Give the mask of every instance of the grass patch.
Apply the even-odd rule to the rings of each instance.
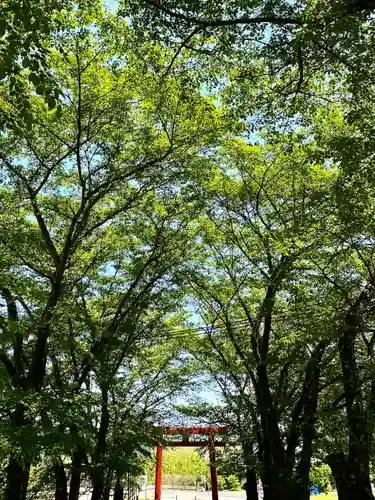
[[[337,493],[332,492],[325,494],[326,493],[311,496],[310,499],[311,500],[337,500],[338,498]]]

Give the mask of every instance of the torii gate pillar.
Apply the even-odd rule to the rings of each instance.
[[[155,500],[161,500],[161,496],[162,474],[162,452],[163,452],[162,448],[159,444],[157,447],[157,459],[156,463],[155,484]]]
[[[216,466],[215,447],[215,443],[213,434],[212,433],[209,437],[209,446],[210,468],[211,484],[212,496],[212,500],[218,500],[218,488],[217,475]]]

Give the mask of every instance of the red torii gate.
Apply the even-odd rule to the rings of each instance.
[[[214,427],[169,427],[164,430],[164,435],[182,435],[183,437],[182,441],[168,441],[165,445],[175,447],[180,446],[199,447],[206,443],[203,441],[189,441],[189,435],[207,435],[208,437],[210,464],[210,470],[212,494],[212,500],[218,500],[218,489],[215,456],[215,446],[223,446],[226,444],[221,441],[215,443],[214,435],[220,433],[225,432],[226,427]],[[163,449],[160,443],[157,447],[157,456],[155,478],[155,500],[161,500],[162,472],[162,453]]]

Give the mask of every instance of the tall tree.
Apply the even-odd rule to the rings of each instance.
[[[120,40],[130,48],[121,58],[113,51],[119,39],[111,40],[92,30],[90,17],[86,18],[77,10],[78,25],[57,38],[56,45],[64,49],[52,52],[51,61],[56,79],[64,90],[62,106],[53,111],[48,110],[41,98],[31,96],[37,118],[31,127],[22,129],[21,138],[11,132],[2,137],[1,165],[3,172],[3,201],[8,209],[1,219],[3,258],[2,295],[7,305],[7,312],[3,321],[1,360],[14,396],[9,408],[11,425],[16,439],[8,464],[6,498],[19,499],[25,498],[33,452],[26,449],[27,444],[22,436],[30,421],[31,399],[42,391],[49,362],[48,348],[60,306],[74,288],[85,282],[85,278],[90,269],[98,264],[112,265],[101,260],[118,220],[123,230],[132,227],[131,209],[146,192],[163,188],[166,182],[176,181],[181,173],[199,160],[198,152],[203,145],[215,143],[218,123],[213,104],[200,95],[199,89],[186,88],[178,78],[159,80],[155,79],[152,69],[131,52],[131,37],[127,25],[123,26]],[[109,329],[117,328],[124,317],[123,307],[129,304],[121,301]],[[151,261],[154,265],[158,258],[150,254]],[[24,311],[21,315],[18,309],[20,303]]]
[[[311,461],[322,358],[329,341],[329,331],[322,321],[322,306],[318,303],[325,299],[309,276],[309,263],[325,248],[325,235],[321,232],[326,223],[324,215],[329,206],[331,191],[336,175],[310,162],[309,147],[291,146],[289,153],[284,152],[285,143],[272,147],[258,147],[240,144],[229,144],[222,158],[224,174],[219,173],[207,185],[212,198],[202,230],[202,253],[206,258],[193,276],[191,285],[206,323],[213,325],[207,330],[208,344],[202,356],[212,358],[213,369],[224,391],[237,397],[237,405],[246,404],[238,413],[246,412],[257,436],[262,479],[266,498],[276,498],[282,494],[295,498],[309,498],[309,472]],[[301,318],[309,317],[309,322],[302,323]],[[325,322],[332,321],[332,317],[323,317]]]

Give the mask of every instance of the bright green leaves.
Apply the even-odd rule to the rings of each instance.
[[[10,288],[20,310],[20,320],[9,329],[6,318],[0,343],[4,362],[2,394],[10,387],[24,384],[26,410],[32,417],[31,429],[21,423],[22,432],[32,432],[33,460],[48,456],[50,460],[57,460],[61,454],[72,460],[67,437],[82,446],[92,465],[90,472],[97,474],[105,464],[120,474],[138,469],[151,441],[147,438],[148,428],[159,416],[160,404],[179,392],[190,380],[195,368],[185,354],[178,336],[185,314],[179,306],[184,300],[182,269],[193,253],[198,230],[194,220],[203,202],[195,194],[195,179],[209,177],[212,155],[226,126],[213,100],[202,95],[196,83],[187,84],[181,67],[173,77],[155,78],[154,68],[138,57],[140,49],[156,63],[162,52],[146,40],[142,46],[137,45],[126,23],[116,20],[116,37],[92,29],[93,19],[102,27],[108,21],[112,27],[116,17],[96,12],[72,14],[65,28],[52,39],[46,59],[54,82],[61,92],[57,93],[42,64],[37,66],[30,55],[20,57],[21,71],[15,78],[21,85],[29,107],[21,109],[8,103],[11,86],[5,77],[1,103],[15,122],[2,139],[3,152],[0,161],[3,174],[2,208],[0,220],[1,280]],[[111,419],[106,431],[107,450],[101,449],[96,420],[107,412]],[[11,389],[0,406],[0,413],[8,415],[16,408]],[[38,381],[33,370],[35,355],[43,362]],[[12,362],[21,375],[18,379],[12,375]],[[12,421],[6,417],[5,422],[13,433]],[[8,442],[19,447],[14,436]]]
[[[32,102],[33,98],[30,94],[30,88],[44,99],[49,109],[54,109],[60,97],[60,91],[51,67],[51,50],[59,50],[56,41],[56,36],[63,25],[64,30],[71,30],[74,16],[70,0],[42,1],[33,1],[26,3],[18,1],[6,1],[0,5],[0,33],[2,37],[2,43],[0,49],[0,79],[3,83],[1,90],[1,97],[10,102],[13,109],[10,112],[2,107],[2,127],[9,128],[22,135],[23,129],[30,130],[32,123],[35,119],[32,109]],[[81,4],[79,12],[84,13],[87,6]],[[14,109],[18,110],[14,117]],[[92,4],[89,10],[94,9]]]
[[[0,20],[4,43],[0,69],[0,103],[5,125],[1,138],[0,285],[10,289],[18,308],[19,321],[9,322],[4,307],[0,342],[3,366],[0,379],[2,428],[7,428],[5,450],[20,449],[19,441],[29,435],[35,454],[55,459],[64,454],[71,465],[69,439],[83,447],[95,474],[106,468],[121,474],[138,469],[153,439],[147,439],[151,427],[160,417],[160,401],[170,401],[198,372],[212,375],[226,399],[238,409],[241,425],[247,424],[245,435],[250,436],[261,410],[253,387],[262,368],[268,370],[271,397],[278,414],[281,432],[287,431],[301,387],[308,357],[321,339],[336,341],[338,319],[349,302],[373,282],[374,200],[372,96],[358,77],[358,67],[352,74],[323,47],[313,52],[319,43],[348,31],[349,20],[333,20],[333,36],[317,18],[325,2],[298,8],[279,3],[241,2],[214,3],[168,2],[168,7],[208,20],[251,13],[304,19],[303,24],[243,23],[231,28],[218,26],[197,30],[181,49],[169,46],[169,30],[174,30],[178,17],[146,10],[150,23],[138,37],[143,3],[128,2],[135,23],[100,10],[96,3],[70,10],[70,4],[56,1],[47,13],[35,2],[28,3],[32,16],[16,1]],[[13,429],[9,416],[22,398],[32,423]],[[36,354],[46,362],[40,384],[35,383],[31,369]],[[109,412],[104,451],[97,422]],[[351,21],[358,28],[355,51],[366,50],[358,35],[363,23],[357,18]],[[190,19],[182,19],[182,33],[191,33]],[[369,71],[372,55],[360,52]],[[352,34],[347,40],[340,37],[344,57]],[[206,329],[185,330],[188,321]],[[17,366],[19,380],[12,375],[12,365]],[[332,391],[326,400],[340,396]],[[41,339],[42,353],[35,349]],[[370,365],[363,362],[368,377]]]
[[[196,2],[181,1],[177,0],[162,6],[157,2],[143,1],[125,1],[120,4],[120,14],[130,17],[135,33],[141,38],[146,33],[165,47],[173,47],[176,60],[189,61],[189,67],[193,67],[204,88],[220,95],[220,101],[226,105],[227,115],[242,120],[251,133],[257,133],[264,127],[279,130],[310,122],[318,109],[336,103],[349,104],[358,116],[364,116],[372,106],[365,106],[365,101],[374,103],[371,91],[374,72],[373,4],[369,3],[353,2],[323,2],[307,1],[292,5],[281,1],[245,3],[241,1],[204,3],[197,6]],[[164,61],[165,71],[171,70]]]

